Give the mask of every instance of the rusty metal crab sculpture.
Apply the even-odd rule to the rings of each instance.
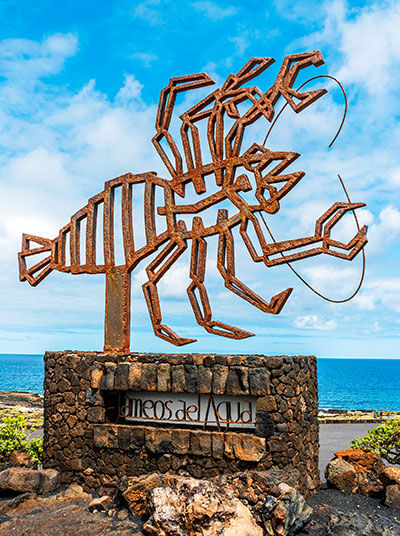
[[[365,203],[337,202],[316,221],[314,234],[307,237],[278,242],[267,242],[256,214],[274,214],[280,209],[280,202],[303,177],[304,172],[283,173],[301,155],[293,152],[271,150],[256,142],[242,152],[244,130],[263,116],[271,123],[280,96],[298,114],[326,93],[325,89],[303,92],[293,89],[299,70],[312,65],[318,67],[324,63],[319,50],[286,56],[273,85],[265,92],[254,86],[242,86],[264,71],[275,61],[271,58],[253,58],[236,74],[230,74],[221,88],[214,91],[180,116],[182,122],[180,131],[184,160],[169,130],[177,93],[215,84],[206,73],[173,78],[161,92],[156,122],[156,134],[152,141],[172,178],[168,180],[159,177],[153,172],[138,174],[129,173],[106,182],[104,190],[89,200],[86,206],[73,215],[70,221],[53,240],[24,233],[19,258],[20,279],[35,286],[54,269],[72,273],[106,273],[105,351],[129,352],[130,338],[131,273],[141,260],[162,248],[146,268],[148,280],[142,286],[155,335],[175,345],[183,345],[196,340],[181,337],[163,323],[157,284],[190,244],[191,256],[187,293],[197,321],[209,333],[237,339],[249,337],[252,333],[213,319],[205,283],[207,238],[218,235],[217,266],[227,288],[264,312],[278,315],[293,289],[287,288],[266,301],[236,278],[233,228],[239,226],[242,239],[253,261],[262,262],[268,267],[292,262],[323,253],[351,261],[367,243],[365,226],[347,244],[331,239],[331,231],[346,212],[362,207]],[[144,184],[144,212],[146,244],[135,248],[133,215],[133,188]],[[118,188],[121,192],[122,235],[125,263],[115,263],[114,219],[115,195]],[[206,226],[200,214],[210,206],[228,203],[233,212],[220,208],[214,224]],[[207,122],[206,135],[211,162],[203,163],[198,123]],[[95,251],[99,209],[103,211],[103,229],[104,259]],[[190,183],[201,200],[185,205],[185,186]],[[27,258],[41,253],[45,257],[31,267],[27,267]],[[156,214],[165,218],[166,231],[157,232]],[[212,175],[217,190],[212,193],[207,192],[206,179]],[[252,226],[258,241],[258,253],[251,241],[247,231]],[[81,230],[85,222],[85,256],[81,258]],[[193,216],[189,228],[179,216],[184,214]],[[163,205],[156,207],[156,190],[162,193]],[[252,191],[254,195],[251,204],[242,195]],[[239,111],[241,103],[248,104],[245,113]],[[232,124],[226,134],[227,117]],[[238,173],[239,168],[244,168],[246,173]]]

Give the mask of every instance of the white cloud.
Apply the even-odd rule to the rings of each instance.
[[[137,5],[133,12],[134,17],[141,19],[146,22],[153,26],[156,26],[164,23],[165,22],[159,9],[156,9],[155,6],[159,6],[161,0],[145,0]]]
[[[360,277],[360,268],[357,266],[349,266],[343,259],[332,259],[332,262],[328,264],[317,264],[305,267],[301,270],[312,287],[333,299],[345,299],[356,287]]]
[[[372,252],[377,253],[382,252],[387,246],[389,244],[396,240],[400,235],[400,211],[391,205],[384,207],[379,214],[379,221],[371,225],[368,233],[369,247],[368,249]]]
[[[206,0],[199,0],[191,4],[196,10],[201,12],[205,14],[209,19],[213,20],[217,20],[232,16],[237,13],[237,8],[231,6],[227,7],[223,7],[213,2]]]
[[[72,34],[55,34],[48,37],[41,42],[24,39],[7,39],[0,42],[0,70],[3,76],[13,80],[24,80],[31,85],[39,78],[45,76],[59,72],[67,58],[75,54],[77,50],[78,42],[77,38]]]
[[[394,81],[391,71],[394,67],[398,68],[400,60],[400,34],[398,30],[400,23],[400,5],[396,3],[378,3],[362,10],[360,14],[352,20],[337,19],[342,35],[341,47],[345,60],[345,64],[338,74],[344,82],[363,82],[371,94],[386,92],[388,88]]]
[[[343,0],[325,2],[325,17],[322,30],[303,38],[300,42],[316,44],[320,47],[322,43],[329,44],[335,51],[340,50],[342,56],[337,74],[338,78],[344,83],[363,84],[371,95],[381,95],[397,86],[396,78],[393,74],[393,70],[399,70],[400,62],[400,34],[398,30],[400,22],[400,5],[396,2],[374,2],[368,3],[362,8],[354,8]]]
[[[115,98],[123,103],[127,103],[131,100],[135,100],[140,98],[143,85],[136,79],[134,75],[125,75],[124,83],[123,87],[121,87]]]
[[[47,48],[50,54],[57,54],[65,57],[69,57],[76,53],[77,49],[78,42],[76,36],[69,34],[53,34],[47,38],[44,42],[44,44]]]
[[[360,310],[371,311],[379,309],[385,312],[389,311],[400,312],[400,278],[367,278],[363,286],[362,291],[355,299],[355,304]]]
[[[245,35],[238,35],[240,36],[230,37],[229,36],[229,40],[235,45],[237,54],[240,56],[244,54],[244,53],[250,45],[250,43],[249,38]]]
[[[400,167],[395,168],[390,170],[388,175],[388,179],[396,188],[400,186]]]
[[[0,117],[0,142],[7,157],[0,159],[0,181],[1,189],[0,208],[2,223],[0,259],[10,267],[9,274],[12,279],[16,276],[15,259],[21,240],[21,233],[26,232],[51,238],[56,236],[60,227],[66,224],[74,212],[86,204],[88,198],[102,190],[105,180],[129,171],[140,172],[161,168],[151,144],[155,109],[144,105],[140,98],[141,84],[133,75],[128,75],[113,103],[107,96],[96,90],[95,81],[91,81],[75,94],[70,94],[64,89],[55,91],[52,85],[43,83],[37,86],[26,84],[24,79],[11,78],[0,86],[0,103],[7,103]],[[21,54],[27,64],[37,58],[45,59],[52,69],[61,69],[68,54],[74,53],[77,41],[75,37],[56,34],[39,43],[14,40],[0,43],[0,64],[8,58],[18,58]],[[8,102],[8,96],[11,90],[24,97],[20,101]],[[35,73],[51,72],[43,67]]]
[[[134,52],[136,53],[132,54],[132,58],[134,58],[142,62],[146,67],[150,67],[152,63],[158,60],[158,56],[155,54],[151,52]]]
[[[294,320],[293,324],[296,328],[307,329],[313,329],[323,331],[329,331],[337,329],[337,323],[335,319],[326,320],[322,319],[317,315],[306,315],[304,316],[299,316]]]

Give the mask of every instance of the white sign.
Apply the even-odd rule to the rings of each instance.
[[[256,422],[256,397],[246,396],[232,396],[204,394],[144,392],[127,392],[125,402],[121,409],[121,416],[128,421],[147,423],[168,423],[177,425],[210,426],[222,429],[237,428],[255,428]]]

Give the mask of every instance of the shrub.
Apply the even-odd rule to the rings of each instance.
[[[43,438],[39,437],[30,439],[31,434],[35,431],[32,427],[28,436],[27,434],[27,427],[25,417],[21,415],[14,417],[4,417],[2,425],[0,425],[0,459],[4,458],[12,452],[17,450],[27,452],[31,455],[32,459],[36,460],[38,463],[42,463],[43,445]]]
[[[371,430],[362,438],[356,438],[351,443],[351,449],[361,449],[365,451],[375,452],[392,464],[400,464],[400,419],[398,420],[390,420]]]
[[[38,437],[36,438],[32,438],[29,444],[28,445],[28,451],[32,459],[38,462],[38,464],[41,464],[43,459],[43,437]]]

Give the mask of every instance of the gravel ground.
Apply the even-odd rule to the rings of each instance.
[[[400,536],[400,509],[396,509],[385,507],[380,500],[346,492],[341,492],[337,490],[323,488],[315,495],[307,500],[308,504],[313,507],[313,515],[310,523],[296,536],[328,536],[332,535],[341,536]]]
[[[311,506],[326,504],[345,513],[357,511],[365,515],[370,516],[377,515],[393,523],[398,525],[400,534],[400,509],[389,508],[383,505],[380,500],[348,492],[342,492],[338,490],[323,488],[316,494],[308,499],[307,503]]]

